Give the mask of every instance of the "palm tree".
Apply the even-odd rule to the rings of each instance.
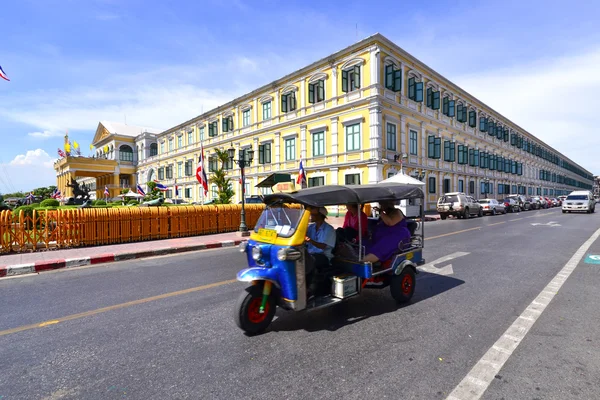
[[[217,204],[231,204],[231,200],[236,193],[232,190],[231,179],[227,177],[225,168],[224,167],[226,163],[230,163],[229,157],[227,151],[218,149],[215,149],[216,156],[218,164],[220,167],[213,172],[211,180],[217,187],[218,193],[217,191],[218,198],[213,201]]]

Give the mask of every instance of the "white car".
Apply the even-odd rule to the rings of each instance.
[[[575,211],[584,211],[588,213],[592,213],[595,212],[595,201],[593,196],[591,192],[587,191],[574,191],[569,194],[562,204],[562,212],[565,213]]]
[[[486,214],[496,215],[497,213],[506,214],[506,209],[504,203],[500,203],[495,199],[481,199],[477,201],[482,205],[483,213]]]

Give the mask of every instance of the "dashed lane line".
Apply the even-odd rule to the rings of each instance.
[[[449,395],[447,400],[475,400],[481,398],[495,377],[538,319],[584,256],[590,247],[600,236],[599,228],[573,255],[567,263],[555,276],[551,281],[530,304],[505,332],[475,365],[467,375]]]

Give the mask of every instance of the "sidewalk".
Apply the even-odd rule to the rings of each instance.
[[[75,248],[21,253],[4,255],[0,255],[0,277],[42,272],[43,271],[119,261],[192,251],[236,246],[246,239],[239,236],[237,232],[226,233],[189,237],[127,243],[112,245]],[[335,228],[342,226],[344,217],[329,216],[327,221]],[[439,219],[439,215],[427,215],[425,221],[433,221]]]

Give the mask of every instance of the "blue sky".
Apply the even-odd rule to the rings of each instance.
[[[596,132],[597,98],[600,87],[600,27],[600,1],[506,1],[496,2],[450,1],[409,2],[393,1],[348,2],[216,0],[159,2],[151,0],[22,0],[4,3],[0,19],[3,39],[0,48],[0,64],[12,82],[0,81],[0,193],[52,184],[56,181],[51,166],[66,131],[87,150],[99,120],[125,121],[130,124],[166,129],[343,48],[378,31],[493,108],[596,174],[600,173],[600,159],[589,149],[600,145],[600,136]]]

